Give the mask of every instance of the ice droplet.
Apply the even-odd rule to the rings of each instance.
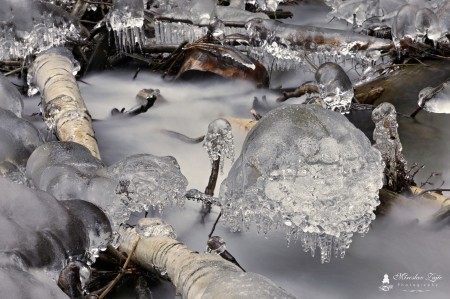
[[[203,146],[207,151],[209,156],[212,163],[220,158],[220,168],[222,172],[225,158],[227,158],[234,162],[234,144],[232,131],[231,124],[225,119],[219,118],[209,124],[207,133],[204,141]]]
[[[349,78],[343,69],[338,64],[330,62],[328,62],[321,65],[314,75],[319,88],[319,93],[327,108],[331,110],[343,113],[347,112],[350,108],[351,102],[354,95],[353,86]]]

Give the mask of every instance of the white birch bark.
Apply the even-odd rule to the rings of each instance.
[[[167,273],[173,284],[184,299],[210,298],[219,299],[232,299],[253,298],[262,299],[285,298],[296,298],[284,290],[275,285],[272,281],[256,273],[244,272],[233,264],[214,254],[198,253],[189,250],[185,244],[166,236],[171,234],[163,229],[158,229],[162,224],[160,220],[155,221],[144,219],[147,223],[144,225],[151,226],[143,229],[152,233],[139,233],[134,229],[128,229],[121,231],[121,244],[118,249],[129,254],[140,236],[133,258],[140,266],[150,270],[156,268]],[[137,227],[138,230],[142,231],[142,219]]]
[[[74,74],[75,69],[72,54],[66,48],[54,48],[40,54],[33,63],[29,71],[29,82],[38,88],[41,94],[44,119],[51,130],[55,129],[57,137],[61,141],[73,141],[87,147],[93,156],[100,159],[100,155],[98,147],[92,127],[91,117],[81,96]]]

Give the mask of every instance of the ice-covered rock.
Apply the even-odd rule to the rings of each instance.
[[[363,234],[368,231],[370,222],[375,218],[374,210],[379,203],[378,191],[382,186],[384,168],[380,153],[371,147],[369,140],[342,115],[313,105],[288,105],[273,110],[263,117],[249,133],[244,143],[241,154],[232,167],[226,180],[222,183],[220,193],[224,221],[234,230],[249,228],[252,222],[256,223],[258,230],[265,232],[272,228],[281,226],[286,228],[288,238],[300,240],[305,251],[310,251],[314,255],[316,247],[320,248],[322,262],[330,262],[332,248],[335,255],[343,257],[355,232]]]
[[[99,160],[92,156],[87,148],[77,143],[71,142],[55,142],[47,142],[34,151],[28,160],[26,168],[27,174],[37,188],[49,192],[60,200],[75,199],[82,199],[89,180],[94,176],[97,170],[104,166]]]
[[[48,193],[38,190],[34,190],[0,177],[0,189],[4,191],[0,199],[0,243],[0,252],[13,253],[20,257],[25,265],[29,267],[45,267],[53,270],[62,268],[63,261],[71,256],[83,255],[87,248],[89,240],[81,221],[70,214],[61,203]]]
[[[161,211],[167,206],[177,204],[181,206],[184,202],[184,196],[187,184],[186,178],[182,175],[178,164],[173,157],[159,157],[148,154],[130,156],[108,167],[104,167],[100,161],[91,155],[87,148],[76,143],[70,142],[48,142],[35,150],[27,162],[27,177],[31,179],[35,186],[50,193],[60,200],[82,199],[97,205],[109,216],[114,229],[118,229],[119,225],[126,222],[133,211],[139,212],[147,210],[151,207],[157,208]]]
[[[6,177],[15,182],[27,185],[27,181],[25,175],[25,166],[28,158],[34,150],[43,143],[40,133],[31,123],[19,117],[11,111],[0,108],[0,176]]]
[[[116,45],[116,50],[120,52],[132,52],[138,43],[140,47],[144,42],[144,33],[142,29],[144,22],[144,0],[114,0],[113,5],[107,17],[108,21],[109,27],[114,32]]]
[[[23,119],[18,117],[12,112],[0,109],[0,128],[8,132],[18,141],[22,144],[25,151],[27,151],[29,155],[39,146],[43,143],[42,137],[37,129],[29,122]]]
[[[0,252],[0,298],[23,298],[46,299],[67,299],[67,296],[58,288],[53,280],[45,274],[43,270],[33,270],[31,274],[28,268],[23,262],[19,255],[14,253]]]
[[[22,117],[23,103],[22,97],[15,86],[0,72],[0,108],[11,111],[18,117]]]
[[[220,163],[220,168],[222,171],[223,167],[225,158],[227,158],[234,161],[234,144],[231,124],[225,119],[219,118],[209,124],[207,133],[204,140],[203,147],[207,150],[211,163],[221,158]]]
[[[315,73],[315,79],[318,85],[320,96],[327,108],[331,110],[345,113],[349,110],[354,94],[353,85],[345,71],[336,63],[329,62],[321,65]]]
[[[59,201],[68,211],[71,215],[81,220],[84,227],[89,238],[89,242],[88,253],[89,263],[93,261],[98,257],[99,251],[104,251],[109,243],[112,241],[112,230],[110,222],[108,218],[98,206],[90,202],[83,200],[75,199],[73,200]]]

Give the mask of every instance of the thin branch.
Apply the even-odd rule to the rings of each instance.
[[[220,212],[214,223],[210,233],[208,236],[208,238],[211,238],[215,230],[217,224],[222,215],[222,212]]]
[[[21,72],[23,68],[17,68],[17,69],[10,71],[6,73],[4,73],[4,75],[5,77],[16,74]]]
[[[138,237],[133,245],[133,246],[121,270],[117,276],[116,277],[103,292],[99,297],[99,299],[104,299],[106,296],[115,286],[121,279],[126,272],[126,269],[135,251],[139,241],[140,241],[140,236],[138,236]]]
[[[425,190],[417,194],[414,195],[417,197],[429,192],[450,192],[450,189],[445,189],[435,188],[437,189],[433,189]]]

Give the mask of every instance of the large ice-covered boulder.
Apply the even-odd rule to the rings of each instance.
[[[226,223],[236,230],[249,227],[252,222],[256,222],[258,229],[266,231],[276,226],[285,226],[288,231],[288,237],[301,240],[305,251],[310,251],[314,255],[316,246],[321,247],[321,262],[329,262],[333,246],[336,255],[344,256],[345,250],[351,242],[352,235],[357,232],[363,234],[367,232],[371,221],[375,218],[374,210],[379,203],[378,190],[382,187],[383,173],[383,164],[379,151],[371,147],[370,141],[342,115],[313,105],[289,105],[275,109],[261,119],[249,133],[243,146],[241,154],[232,167],[227,178],[221,185],[222,212]]]

